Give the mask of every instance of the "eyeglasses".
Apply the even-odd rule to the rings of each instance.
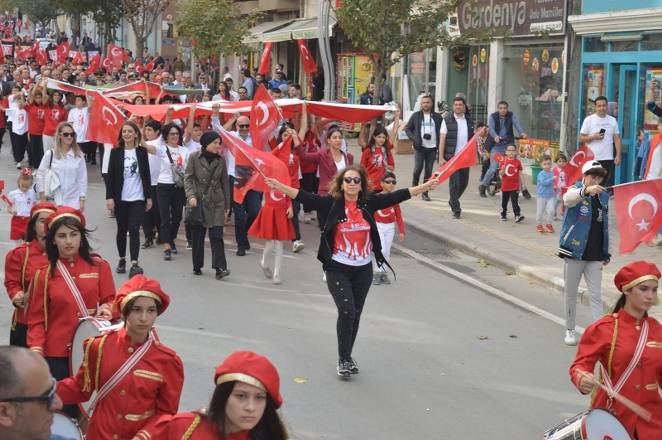
[[[348,184],[354,183],[355,184],[360,184],[362,180],[361,177],[345,177],[344,176],[343,181]]]
[[[31,396],[19,397],[4,399],[0,400],[0,402],[46,402],[49,409],[52,407],[55,399],[56,393],[56,380],[53,378],[51,388],[43,394],[39,396]]]
[[[241,128],[245,129],[250,127],[250,125],[248,124],[238,124],[237,127],[241,129]]]
[[[73,132],[61,132],[60,135],[64,137],[74,137],[75,135],[75,133]]]
[[[391,184],[395,185],[397,182],[396,180],[392,179],[387,179],[382,181],[384,182],[382,183]]]

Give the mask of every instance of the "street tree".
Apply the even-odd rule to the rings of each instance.
[[[94,21],[102,26],[103,30],[103,41],[107,42],[111,42],[115,40],[115,30],[120,24],[123,14],[122,3],[115,0],[53,0],[58,4],[61,11],[71,17],[72,28],[74,40],[78,43],[80,36],[80,15],[91,14]]]
[[[374,78],[379,78],[388,72],[390,67],[406,55],[439,46],[449,47],[457,43],[457,39],[449,35],[444,24],[450,15],[454,14],[460,0],[438,1],[406,0],[391,0],[386,3],[382,0],[344,0],[341,6],[336,9],[336,14],[340,26],[348,38],[358,50],[371,57]]]
[[[2,3],[6,4],[6,9],[18,8],[23,14],[28,16],[33,23],[38,23],[45,27],[60,14],[60,10],[56,2],[49,0],[10,0]]]
[[[169,5],[171,0],[120,0],[123,8],[124,15],[129,22],[135,35],[136,41],[136,50],[135,57],[139,59],[143,57],[145,47],[144,43],[149,35],[153,30],[157,20]]]
[[[236,3],[231,0],[185,0],[180,2],[177,17],[178,33],[183,36],[192,38],[193,44],[193,50],[197,58],[217,57],[219,54],[228,55],[240,53],[242,49],[242,40],[257,17],[256,13],[245,15],[240,12]]]

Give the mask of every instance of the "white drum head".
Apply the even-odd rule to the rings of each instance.
[[[631,438],[621,423],[612,415],[606,411],[598,409],[594,409],[586,416],[585,421],[586,432],[588,437],[587,440],[603,440],[606,438],[610,438],[613,440],[631,440]]]
[[[82,440],[83,436],[81,431],[75,422],[67,416],[55,411],[51,428],[51,440]]]
[[[86,339],[98,336],[107,331],[119,329],[124,325],[121,322],[112,326],[109,321],[101,321],[91,317],[87,317],[82,319],[81,319],[74,334],[70,355],[70,366],[72,376],[77,374],[78,371],[82,365],[84,357],[84,349],[83,344]]]

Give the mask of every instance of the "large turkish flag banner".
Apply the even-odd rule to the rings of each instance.
[[[615,202],[616,218],[620,239],[619,254],[631,253],[641,243],[651,243],[662,226],[662,179],[655,179],[613,186]]]
[[[253,102],[250,113],[250,133],[253,147],[262,150],[282,119],[283,119],[277,106],[267,91],[265,87],[261,84],[256,92],[254,96]]]
[[[100,93],[95,91],[88,91],[88,96],[93,98],[90,108],[90,120],[87,132],[88,139],[96,142],[116,145],[120,134],[121,128],[125,120],[124,114],[106,97]]]

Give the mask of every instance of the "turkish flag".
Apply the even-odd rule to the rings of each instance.
[[[69,55],[69,41],[65,41],[58,45],[56,50],[57,54],[57,60],[56,60],[58,64],[63,64],[67,61],[66,60]]]
[[[383,114],[387,111],[394,111],[396,107],[390,106],[385,106],[349,104],[336,103],[332,102],[320,102],[308,101],[307,104],[308,113],[320,117],[354,123],[368,122]]]
[[[297,39],[297,44],[301,55],[304,71],[306,73],[315,73],[318,69],[315,60],[309,50],[307,46],[306,40],[302,39]]]
[[[290,184],[288,168],[286,164],[269,152],[265,152],[251,147],[241,139],[221,128],[220,134],[224,144],[235,157],[235,182],[233,199],[238,203],[242,203],[246,194],[249,190],[253,190],[263,192],[269,190],[264,179],[265,177],[274,178],[287,185]]]
[[[49,60],[48,55],[45,49],[39,48],[37,51],[36,56],[36,60],[39,65],[43,66],[47,64],[48,64]]]
[[[86,135],[89,140],[101,143],[109,143],[115,145],[117,142],[121,128],[125,118],[121,111],[106,97],[97,91],[88,91],[87,95],[93,98],[90,108],[89,123]]]
[[[110,72],[112,63],[111,59],[109,57],[105,57],[101,62],[101,66],[107,73]]]
[[[278,108],[262,83],[254,96],[253,102],[250,113],[250,133],[253,147],[262,150],[269,138],[277,127],[280,122],[283,118]]]
[[[458,170],[471,167],[477,163],[477,149],[476,134],[463,146],[461,150],[457,151],[453,157],[439,167],[433,176],[440,184],[447,180]]]
[[[619,253],[623,254],[633,252],[641,242],[651,243],[662,226],[662,179],[654,179],[613,186],[616,217],[617,224],[620,236]]]
[[[108,55],[107,55],[110,59],[113,66],[118,68],[122,66],[124,59],[125,53],[123,48],[115,45],[111,43],[108,46]]]
[[[4,47],[3,47],[1,48],[0,49],[0,64],[4,64],[5,62],[5,54]]]
[[[258,73],[262,75],[267,75],[270,71],[271,59],[271,55],[273,44],[272,42],[266,42],[264,46],[260,61]]]
[[[77,65],[83,64],[84,60],[82,53],[79,51],[74,51],[72,59],[72,64]]]
[[[150,62],[145,65],[145,70],[149,72],[151,72],[153,71],[155,66],[156,58],[153,58]]]
[[[21,59],[26,60],[35,56],[35,53],[34,46],[16,46],[16,54],[17,58]]]
[[[586,144],[582,144],[574,155],[569,160],[564,169],[566,176],[566,182],[569,187],[583,176],[582,169],[583,165],[588,161],[594,159],[594,155],[591,149]]]
[[[88,67],[84,72],[86,76],[88,76],[92,74],[98,70],[100,66],[101,62],[101,54],[97,54],[91,58]]]
[[[142,75],[142,74],[145,69],[142,63],[141,59],[136,59],[135,64],[134,62],[136,73],[137,71],[138,75]]]

